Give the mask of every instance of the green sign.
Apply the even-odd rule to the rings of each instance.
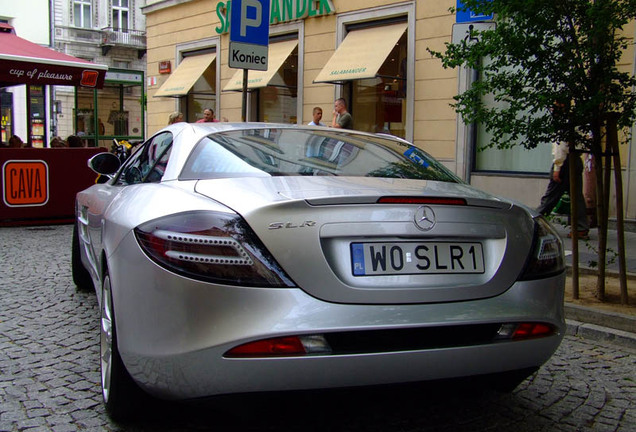
[[[271,0],[269,25],[314,17],[327,15],[335,13],[335,8],[331,0]],[[217,34],[224,34],[230,31],[230,22],[231,0],[225,2],[219,2],[216,8],[216,12],[220,22],[220,27],[215,28]]]

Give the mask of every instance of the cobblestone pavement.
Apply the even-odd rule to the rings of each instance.
[[[511,394],[477,393],[446,385],[424,385],[354,390],[219,398],[211,402],[194,406],[158,403],[147,406],[134,423],[119,426],[109,420],[101,403],[98,357],[98,310],[95,295],[77,292],[71,280],[70,267],[71,225],[24,228],[0,228],[0,431],[203,431],[207,430],[300,431],[322,430],[339,431],[516,431],[636,431],[636,352],[621,347],[568,336],[554,357],[535,375],[526,381]]]

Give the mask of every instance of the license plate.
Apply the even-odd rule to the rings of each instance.
[[[484,264],[482,247],[481,243],[457,242],[398,242],[396,243],[351,243],[351,252],[353,276],[395,275],[400,274],[472,274],[484,273]]]

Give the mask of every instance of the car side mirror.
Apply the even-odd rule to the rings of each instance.
[[[121,165],[119,158],[115,155],[107,152],[102,152],[104,153],[99,153],[92,157],[88,161],[88,165],[92,170],[101,175],[111,175],[117,172]]]

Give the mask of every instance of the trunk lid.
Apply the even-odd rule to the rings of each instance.
[[[430,303],[470,300],[498,295],[511,287],[523,269],[532,244],[534,225],[531,217],[525,209],[465,185],[430,181],[360,177],[293,177],[222,179],[198,181],[196,191],[233,209],[245,219],[282,267],[301,289],[322,300],[341,303],[378,304]],[[435,203],[377,203],[381,197],[397,197],[421,200],[435,198]],[[466,205],[449,204],[437,198],[463,198]]]

